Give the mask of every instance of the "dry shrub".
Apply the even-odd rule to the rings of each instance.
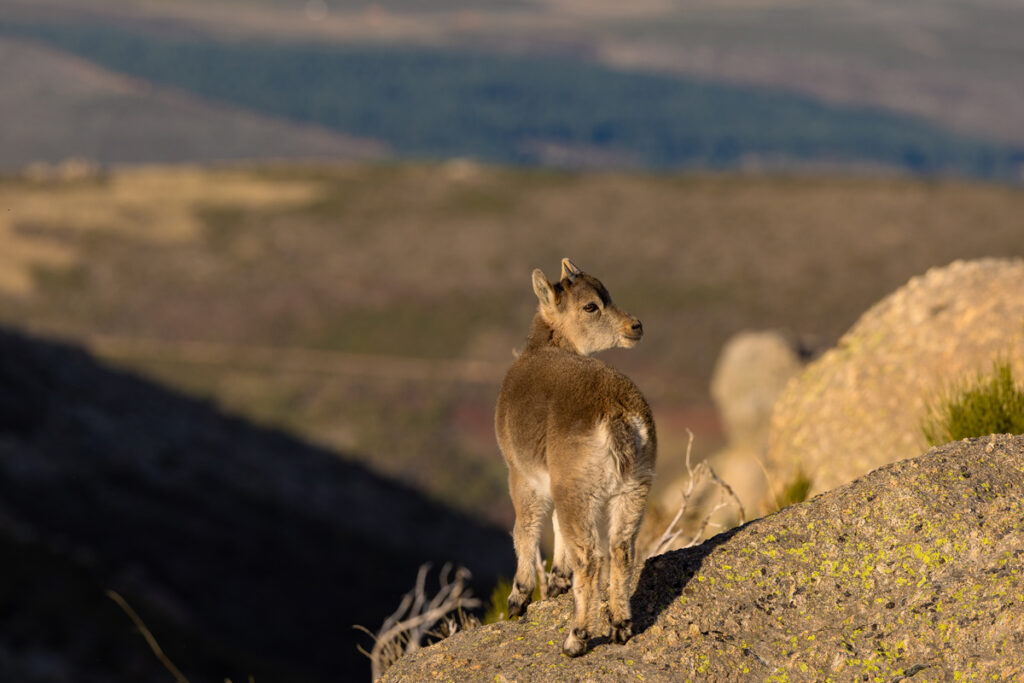
[[[389,667],[405,655],[416,651],[427,644],[433,644],[457,632],[479,625],[479,619],[465,611],[480,607],[480,601],[472,596],[467,584],[471,572],[460,566],[449,581],[452,566],[446,563],[439,574],[440,588],[433,598],[426,597],[425,580],[431,564],[427,563],[420,566],[414,589],[404,596],[398,608],[383,623],[376,634],[359,624],[353,627],[373,637],[374,643],[370,651],[359,648],[371,661],[373,681],[379,679]]]
[[[681,492],[682,498],[678,509],[671,521],[660,536],[650,542],[641,553],[643,557],[650,557],[677,548],[686,548],[698,545],[702,542],[708,529],[720,526],[712,520],[716,513],[730,505],[734,505],[737,511],[740,526],[745,522],[745,511],[743,505],[727,482],[721,479],[707,461],[703,461],[694,467],[691,463],[691,456],[694,434],[687,429],[689,436],[685,459],[687,474],[687,483]],[[710,489],[712,496],[717,492],[717,498],[713,504],[705,510],[697,510],[697,493],[706,492]],[[697,519],[695,527],[685,523],[691,519]],[[707,499],[707,492],[702,497]]]

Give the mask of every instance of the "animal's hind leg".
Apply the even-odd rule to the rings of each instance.
[[[599,535],[597,525],[597,497],[578,490],[573,496],[560,496],[555,490],[555,506],[559,513],[559,524],[568,555],[571,559],[574,606],[568,635],[563,643],[563,654],[574,657],[584,654],[587,648],[590,627],[594,623],[600,597],[599,577],[600,567]]]
[[[536,584],[536,568],[535,559],[541,531],[541,527],[550,505],[550,499],[536,490],[522,477],[515,470],[510,468],[510,492],[516,516],[513,532],[513,538],[517,561],[517,565],[512,588],[508,600],[508,617],[517,617],[522,615],[531,601]]]
[[[609,541],[610,559],[609,586],[609,616],[612,640],[624,644],[632,635],[632,627],[629,600],[629,593],[636,561],[636,539],[645,510],[650,486],[649,482],[634,481],[628,483],[624,491],[611,499],[609,513]]]
[[[554,546],[551,577],[548,583],[547,597],[555,597],[569,591],[572,585],[572,572],[571,555],[563,537],[560,527],[557,511],[552,515],[554,538]]]

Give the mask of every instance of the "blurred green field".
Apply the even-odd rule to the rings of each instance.
[[[379,471],[415,484],[435,497],[506,523],[510,517],[502,463],[492,436],[491,413],[499,379],[526,331],[535,304],[528,274],[536,266],[555,276],[560,258],[567,255],[605,281],[619,305],[642,319],[648,335],[638,349],[605,353],[605,359],[632,375],[650,398],[660,425],[663,481],[681,468],[688,426],[697,432],[696,455],[705,454],[722,443],[706,388],[718,351],[730,335],[747,328],[778,328],[816,349],[830,345],[868,306],[916,274],[958,258],[1020,255],[1024,193],[1007,187],[959,182],[829,177],[578,173],[510,169],[455,162],[438,165],[293,165],[128,168],[79,176],[9,176],[0,180],[0,322],[81,341],[109,359],[330,448],[357,453]]]

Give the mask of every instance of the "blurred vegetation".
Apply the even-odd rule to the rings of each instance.
[[[507,611],[507,603],[508,597],[512,589],[512,580],[505,577],[500,577],[493,589],[487,603],[482,621],[483,624],[490,624],[506,619]],[[535,589],[535,599],[539,590]]]
[[[945,395],[929,403],[927,416],[922,426],[922,431],[929,446],[935,446],[962,439],[997,434],[1024,434],[1024,390],[1015,379],[1011,364],[1003,359],[994,362],[991,375],[978,375],[974,380],[955,387]]]
[[[355,454],[381,472],[504,525],[511,520],[505,469],[493,437],[493,406],[501,377],[524,338],[535,304],[528,273],[536,266],[555,276],[560,258],[568,255],[607,282],[618,304],[643,319],[647,336],[640,348],[603,354],[636,380],[653,404],[659,427],[659,480],[666,486],[680,470],[689,427],[697,432],[698,459],[719,444],[706,387],[723,342],[742,329],[783,328],[830,344],[872,303],[930,266],[986,254],[1024,255],[1019,231],[1024,192],[983,184],[889,179],[571,172],[536,168],[516,169],[460,164],[284,165],[111,169],[96,180],[0,180],[0,322],[81,341],[105,358],[334,451]]]
[[[513,580],[500,576],[485,606],[484,615],[480,623],[487,624],[495,623],[507,619],[508,605],[508,599],[513,586]],[[539,582],[535,587],[531,597],[532,602],[538,602],[543,598]],[[549,558],[546,562],[546,570],[550,571],[551,562]]]
[[[792,479],[784,487],[779,499],[779,505],[780,509],[806,500],[813,481],[803,470],[798,468]]]
[[[419,48],[320,45],[277,41],[226,41],[197,34],[178,37],[91,24],[21,24],[0,21],[0,34],[40,39],[120,72],[273,115],[387,143],[398,157],[429,159],[469,157],[492,162],[521,164],[542,163],[656,168],[702,167],[733,168],[750,162],[771,165],[799,163],[846,164],[895,167],[916,173],[952,173],[984,178],[1016,179],[1021,158],[1018,150],[947,132],[922,120],[866,108],[841,107],[782,92],[717,84],[660,75],[625,72],[586,62],[557,57],[528,57]],[[457,199],[455,209],[501,210],[500,196],[470,195]]]

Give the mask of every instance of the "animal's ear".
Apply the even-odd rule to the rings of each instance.
[[[533,287],[536,295],[541,304],[547,306],[553,306],[555,299],[554,291],[551,284],[547,279],[541,269],[535,269],[532,273],[532,277]]]
[[[561,262],[561,268],[562,266],[561,275],[562,279],[567,279],[572,282],[584,272],[568,258],[563,258]]]

